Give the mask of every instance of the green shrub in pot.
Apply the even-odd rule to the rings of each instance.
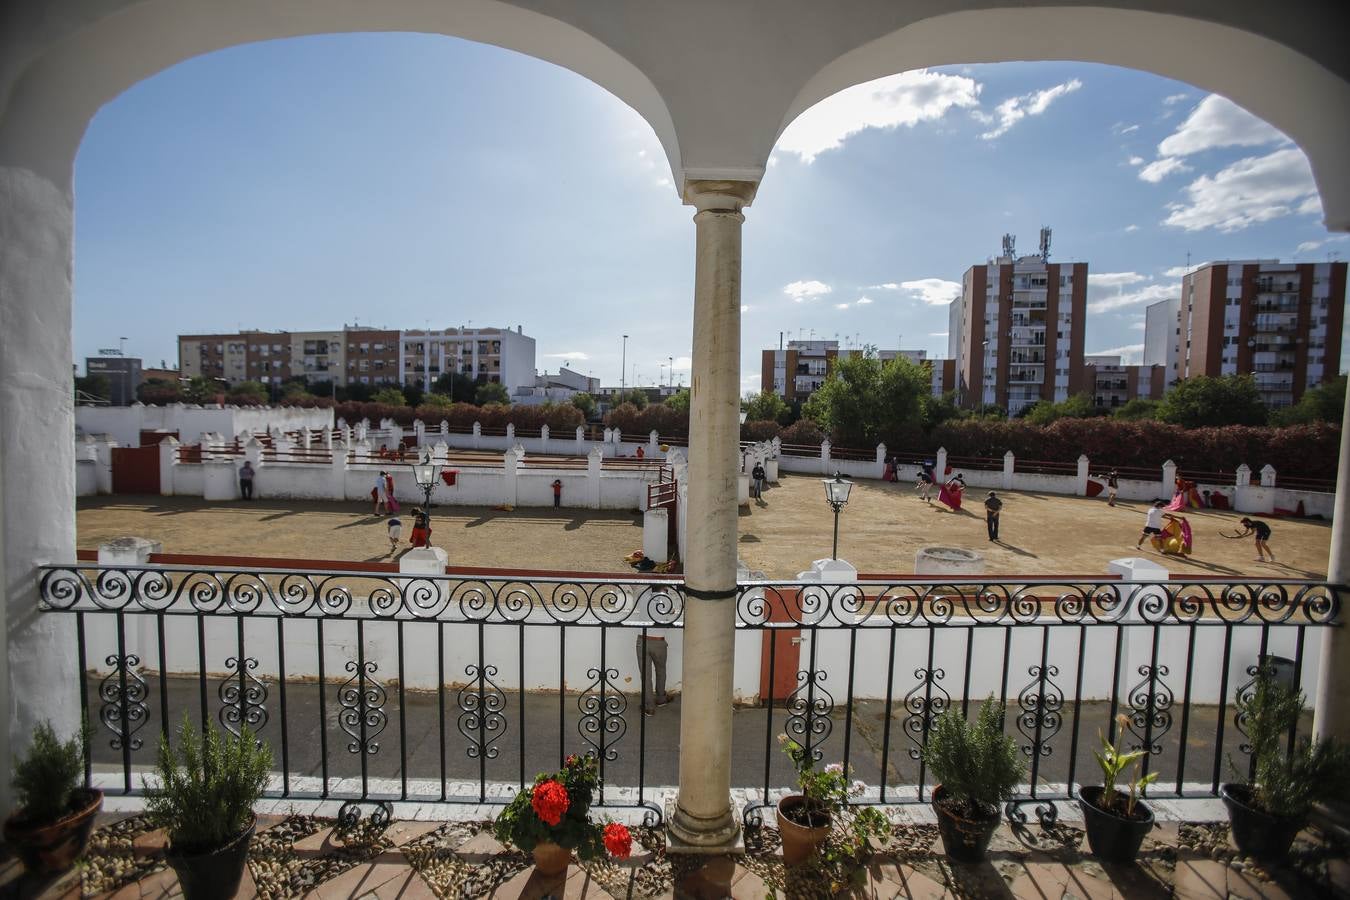
[[[84,851],[103,800],[103,792],[83,787],[83,775],[88,750],[89,730],[87,723],[69,740],[61,742],[49,720],[36,725],[29,753],[15,765],[12,782],[18,809],[4,822],[4,837],[28,871],[37,874],[54,874],[67,870]]]
[[[941,836],[948,855],[958,860],[977,861],[982,859],[1000,819],[1000,804],[1011,798],[1025,774],[1025,765],[1015,743],[1003,731],[1004,707],[990,696],[982,705],[974,722],[967,721],[959,709],[951,708],[938,717],[929,734],[923,757],[938,784],[934,788],[932,805],[938,817]]]

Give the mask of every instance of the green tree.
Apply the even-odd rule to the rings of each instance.
[[[200,404],[212,402],[221,391],[222,385],[204,376],[192,376],[182,391],[183,399],[189,403]]]
[[[448,409],[453,405],[453,401],[448,395],[436,392],[426,393],[422,400],[421,406],[437,409]]]
[[[407,405],[407,401],[403,392],[400,388],[391,386],[383,388],[375,392],[370,398],[371,402],[392,406],[402,406]]]
[[[689,413],[691,397],[689,388],[684,388],[667,398],[664,402],[667,407],[680,414],[687,416]]]
[[[340,386],[337,390],[337,400],[344,402],[365,402],[371,400],[376,390],[369,383],[351,382],[345,386]]]
[[[892,360],[883,365],[877,356],[874,348],[869,347],[862,353],[839,359],[824,385],[812,395],[803,408],[803,416],[817,422],[829,432],[833,441],[844,446],[866,447],[884,441],[898,446],[906,436],[917,431],[922,423],[923,398],[930,392],[930,377],[924,368],[903,358]]]
[[[282,388],[282,397],[288,400],[311,396],[308,384],[303,379],[297,380],[293,379],[285,383]]]
[[[631,404],[636,408],[640,410],[648,404],[649,399],[645,391],[636,388],[632,388],[620,394],[615,403],[616,406],[625,403]]]
[[[416,407],[422,403],[425,393],[422,387],[416,384],[405,384],[401,388],[405,404],[412,407]]]
[[[1342,420],[1347,386],[1347,376],[1338,376],[1304,393],[1297,404],[1270,412],[1271,424],[1281,426],[1300,424],[1308,424],[1319,421],[1338,423]]]
[[[934,397],[929,394],[923,398],[922,407],[922,419],[924,430],[929,431],[946,421],[965,418],[970,415],[969,411],[962,408],[955,403],[956,391],[947,391],[939,397]]]
[[[790,411],[786,401],[772,391],[762,391],[743,406],[747,414],[747,421],[769,421],[785,423]]]
[[[227,399],[238,402],[260,404],[265,404],[268,399],[268,388],[260,382],[254,381],[246,381],[230,388],[227,394]]]
[[[596,407],[596,403],[593,397],[588,393],[583,392],[575,394],[570,401],[588,420],[594,415]]]
[[[1150,420],[1156,418],[1160,401],[1141,398],[1135,398],[1116,408],[1112,413],[1113,418],[1124,420]]]
[[[84,399],[111,400],[111,383],[108,377],[102,374],[95,374],[81,377],[77,376],[74,380],[74,389],[77,401],[83,396]]]
[[[1217,377],[1197,376],[1179,381],[1164,396],[1157,410],[1159,420],[1189,428],[1231,425],[1262,425],[1266,423],[1268,412],[1261,399],[1253,375],[1230,375]]]
[[[495,382],[488,382],[478,386],[474,398],[474,403],[480,407],[492,403],[510,405],[510,395],[502,384]]]
[[[1042,400],[1023,411],[1021,416],[1032,424],[1045,425],[1062,418],[1088,418],[1103,414],[1103,410],[1096,407],[1091,396],[1084,393],[1071,396],[1057,403]]]
[[[144,404],[164,405],[177,402],[184,399],[180,385],[176,382],[155,378],[151,378],[141,383],[137,388],[137,399]]]
[[[472,377],[458,372],[446,372],[439,377],[433,382],[432,391],[448,396],[455,402],[472,403],[475,395],[477,385]]]

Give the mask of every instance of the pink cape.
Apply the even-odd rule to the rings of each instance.
[[[945,483],[940,489],[938,497],[940,502],[950,507],[953,510],[958,512],[961,507],[961,492],[952,490]]]

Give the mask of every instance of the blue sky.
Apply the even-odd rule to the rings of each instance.
[[[623,333],[628,333],[628,380],[662,381],[673,357],[675,378],[688,384],[694,231],[656,137],[637,113],[579,75],[509,51],[438,36],[373,34],[312,37],[244,46],[188,61],[133,87],[94,117],[76,162],[75,359],[127,337],[127,354],[174,363],[177,333],[267,329],[323,329],[354,322],[397,328],[521,325],[538,339],[539,368],[571,367],[617,383]],[[746,222],[744,237],[743,387],[758,388],[760,349],[778,346],[780,332],[946,354],[946,306],[966,268],[996,254],[1004,231],[1016,234],[1021,252],[1033,251],[1041,225],[1054,228],[1052,260],[1090,263],[1088,351],[1138,352],[1145,303],[1178,293],[1180,267],[1213,259],[1275,258],[1309,262],[1350,256],[1350,237],[1326,232],[1305,158],[1282,135],[1220,97],[1148,73],[1077,63],[1006,63],[904,73],[836,95],[806,113],[783,134]]]

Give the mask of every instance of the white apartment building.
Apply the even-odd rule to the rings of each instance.
[[[500,383],[513,395],[521,387],[533,388],[535,381],[535,338],[523,335],[523,327],[517,326],[515,332],[508,328],[449,328],[441,330],[414,330],[400,332],[398,369],[403,384],[420,384],[427,391],[442,374],[456,372],[469,376],[476,381]]]

